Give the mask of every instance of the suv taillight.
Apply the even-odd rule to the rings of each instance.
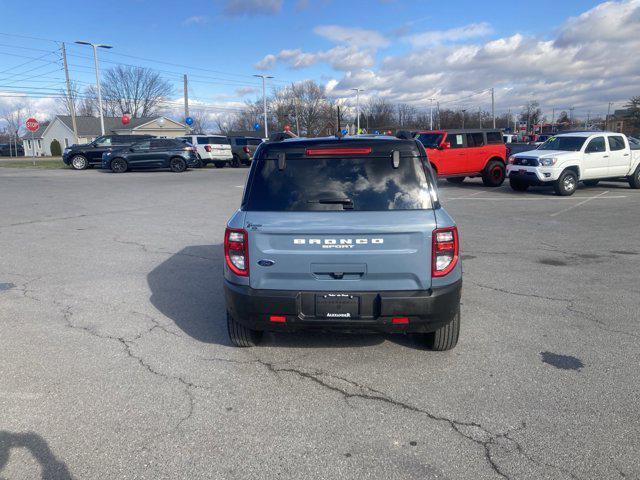
[[[205,149],[206,152],[211,152],[212,148],[210,145],[205,145],[204,149]]]
[[[441,277],[446,275],[452,271],[458,261],[459,251],[459,245],[458,232],[456,226],[447,228],[435,229],[432,234],[432,254],[433,258],[432,262],[432,277]]]
[[[244,146],[243,149],[244,153],[248,153],[246,154],[250,153],[250,150],[248,146]]]
[[[229,228],[225,229],[224,248],[226,263],[230,270],[236,275],[245,277],[249,275],[248,254],[248,235],[246,231],[242,229],[236,229]]]

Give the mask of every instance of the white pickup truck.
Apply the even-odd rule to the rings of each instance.
[[[508,161],[507,172],[511,187],[517,191],[524,191],[530,186],[553,186],[558,195],[566,196],[574,194],[580,181],[589,186],[596,186],[600,180],[626,180],[633,189],[640,189],[640,141],[619,133],[607,132],[573,132],[553,136],[535,150],[518,153],[509,157]]]

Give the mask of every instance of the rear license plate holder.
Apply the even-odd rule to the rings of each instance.
[[[360,297],[355,295],[340,293],[330,293],[326,294],[318,294],[315,298],[315,312],[317,318],[343,320],[355,319],[359,318],[360,310]]]

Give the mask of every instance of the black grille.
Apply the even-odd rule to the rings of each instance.
[[[516,158],[514,162],[514,165],[530,166],[539,166],[539,162],[538,159],[534,158]]]

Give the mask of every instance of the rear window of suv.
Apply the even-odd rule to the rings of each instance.
[[[393,167],[390,157],[382,158],[338,158],[303,158],[287,159],[285,170],[278,170],[278,160],[260,159],[255,166],[244,207],[247,211],[339,211],[344,210],[367,211],[412,210],[432,208],[426,174],[419,157],[401,157],[398,169]]]
[[[229,144],[228,138],[224,137],[197,137],[197,142],[199,145],[214,144],[214,145],[219,144]]]

